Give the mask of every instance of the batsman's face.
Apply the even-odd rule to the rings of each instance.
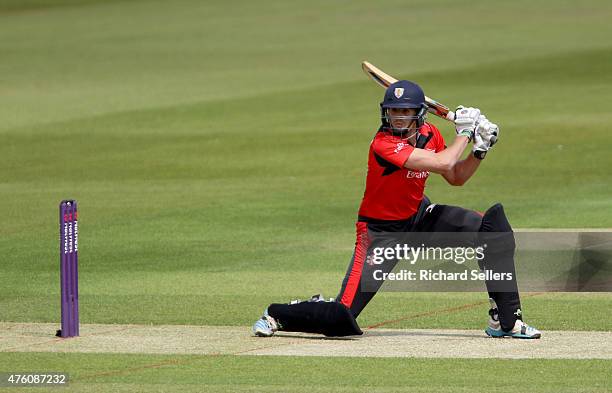
[[[404,108],[389,108],[388,110],[389,120],[393,128],[400,129],[404,129],[414,127],[413,123],[416,121],[416,117],[417,113],[416,109]]]

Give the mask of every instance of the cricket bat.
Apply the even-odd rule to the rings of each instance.
[[[362,61],[362,69],[371,79],[385,89],[391,84],[398,81],[395,78],[387,74],[367,61]],[[455,114],[446,106],[426,96],[425,97],[426,103],[428,107],[428,111],[433,114],[449,121],[453,122],[455,118]]]

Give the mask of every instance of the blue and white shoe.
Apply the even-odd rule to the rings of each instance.
[[[497,329],[493,329],[490,325],[485,329],[485,333],[489,336],[499,338],[504,337],[508,337],[526,339],[539,339],[541,336],[541,332],[537,329],[533,327],[528,325],[521,320],[517,320],[514,327],[511,331],[507,332],[503,331],[501,328]]]
[[[502,331],[499,319],[499,314],[497,306],[493,299],[489,299],[491,306],[489,313],[490,317],[485,332],[488,336],[498,338],[505,337],[509,337],[527,339],[539,339],[541,336],[541,332],[537,329],[526,324],[521,319],[517,319],[514,328],[508,332]],[[520,317],[520,309],[518,314]]]
[[[263,314],[261,318],[256,321],[252,328],[254,335],[262,337],[269,337],[273,335],[278,329],[278,324],[275,319],[268,314],[268,310],[266,309]]]

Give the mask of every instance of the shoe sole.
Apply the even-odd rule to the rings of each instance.
[[[541,334],[536,334],[532,336],[525,335],[519,334],[514,334],[501,331],[496,331],[491,329],[487,327],[484,332],[490,337],[495,338],[503,338],[508,337],[520,339],[537,339],[541,338]]]
[[[259,330],[257,330],[253,332],[256,336],[263,337],[270,337],[275,333],[269,333]]]

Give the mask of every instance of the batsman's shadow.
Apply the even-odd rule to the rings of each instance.
[[[443,332],[421,331],[408,330],[404,331],[398,330],[367,330],[363,333],[365,337],[370,336],[381,337],[404,336],[412,336],[435,337],[467,338],[477,339],[480,338],[487,339],[488,337],[483,334],[482,335],[477,332],[472,333],[452,332],[445,331]]]
[[[329,337],[322,335],[318,335],[303,333],[281,333],[277,332],[273,337],[294,338],[308,340],[315,340],[322,341],[320,340],[327,341],[325,340],[334,341],[353,341],[358,339],[364,336],[355,336],[333,337]]]
[[[369,337],[399,337],[403,336],[410,337],[440,337],[457,338],[488,339],[488,337],[475,331],[474,333],[451,332],[445,331],[440,332],[428,331],[420,331],[408,330],[404,331],[398,330],[365,330],[364,335],[360,336],[331,337],[327,337],[323,335],[319,335],[295,332],[296,333],[282,332],[284,333],[276,332],[275,337],[289,338],[320,341],[354,341]]]

